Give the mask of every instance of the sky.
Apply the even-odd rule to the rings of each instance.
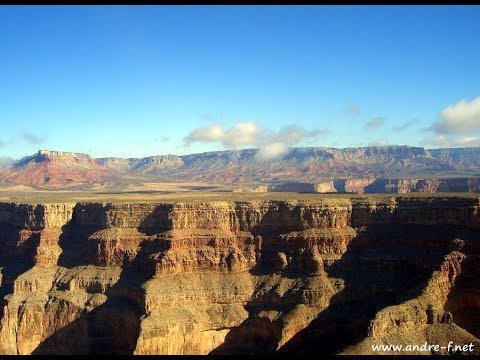
[[[0,157],[22,158],[42,149],[87,153],[94,157],[139,157],[164,154],[183,154],[230,149],[259,148],[263,156],[272,158],[286,153],[291,146],[314,146],[339,148],[378,145],[408,145],[428,148],[480,146],[480,6],[374,6],[370,5],[196,6],[99,6],[4,6],[0,7]]]

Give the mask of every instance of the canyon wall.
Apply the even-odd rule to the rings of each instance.
[[[429,322],[427,307],[437,315],[449,310],[458,329],[450,331],[463,339],[479,337],[480,296],[476,272],[480,251],[480,201],[473,197],[426,197],[376,196],[368,198],[320,198],[314,201],[202,202],[161,204],[149,203],[75,203],[31,205],[0,203],[0,294],[2,298],[0,313],[0,354],[232,354],[282,352],[314,352],[368,351],[367,341],[387,342],[406,331],[429,331],[440,324]]]
[[[480,177],[431,178],[421,179],[406,178],[404,179],[368,177],[364,178],[352,178],[339,178],[331,181],[315,182],[286,182],[268,186],[262,191],[277,192],[321,193],[354,193],[358,194],[401,193],[399,194],[416,192],[433,193],[446,193],[455,192],[462,193],[466,192],[471,193],[480,193]]]

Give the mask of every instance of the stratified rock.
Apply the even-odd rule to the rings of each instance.
[[[15,163],[6,171],[0,174],[0,182],[23,185],[56,187],[63,186],[68,186],[87,183],[100,183],[105,171],[104,166],[96,160],[85,154],[44,150],[40,150],[36,154],[26,157]]]
[[[477,344],[480,295],[478,291],[478,271],[480,223],[479,198],[377,196],[324,198],[313,201],[201,202],[164,204],[146,203],[76,203],[26,205],[0,202],[0,294],[4,299],[0,315],[0,354],[232,354],[280,352],[372,353],[371,343],[386,344],[396,340],[405,342],[407,332],[414,332],[421,339],[440,339],[447,325],[456,340],[473,341]],[[445,321],[432,321],[445,314]]]

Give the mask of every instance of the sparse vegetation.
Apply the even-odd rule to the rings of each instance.
[[[0,202],[30,203],[28,204],[44,203],[77,202],[162,202],[170,203],[179,202],[242,201],[268,201],[272,200],[287,201],[317,201],[321,199],[342,199],[373,200],[378,201],[396,198],[408,197],[433,198],[451,197],[470,198],[480,198],[480,193],[428,193],[386,194],[356,194],[334,193],[305,193],[283,192],[235,192],[227,188],[220,188],[216,191],[206,190],[199,190],[193,191],[184,184],[159,184],[155,187],[151,185],[144,188],[138,187],[134,189],[127,188],[116,191],[36,191],[30,190],[22,191],[0,190]],[[197,189],[202,188],[197,183]]]

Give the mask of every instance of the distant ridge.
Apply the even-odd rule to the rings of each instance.
[[[289,152],[277,158],[265,160],[257,149],[215,151],[178,156],[173,154],[151,156],[140,158],[125,158],[107,157],[95,159],[86,154],[46,150],[40,150],[35,154],[23,158],[0,171],[0,182],[7,184],[19,184],[35,186],[66,186],[76,184],[93,184],[105,181],[127,183],[135,179],[176,182],[181,181],[192,181],[230,183],[260,183],[273,184],[283,182],[311,182],[353,179],[362,179],[367,182],[371,179],[421,179],[465,177],[480,176],[480,148],[455,148],[427,149],[420,147],[393,145],[350,148],[303,147],[291,148]]]

